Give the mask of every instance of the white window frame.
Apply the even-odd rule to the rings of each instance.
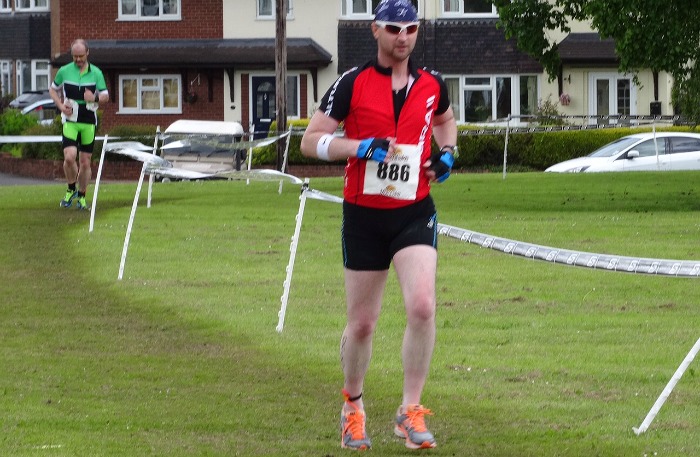
[[[4,96],[10,94],[14,94],[13,90],[12,77],[12,62],[8,60],[0,60],[0,95]]]
[[[43,12],[50,11],[50,0],[15,0],[15,11],[20,12]],[[28,6],[23,5],[24,2],[29,2]]]
[[[49,60],[32,60],[31,64],[32,66],[31,72],[32,74],[32,90],[43,90],[48,89],[52,81],[51,76],[51,68]],[[38,77],[45,77],[47,82],[46,86],[38,84]]]
[[[46,90],[51,83],[50,66],[50,61],[41,59],[36,60],[17,60],[15,65],[16,69],[16,77],[15,86],[19,96],[26,90],[30,90],[34,91],[39,90]],[[47,85],[37,85],[37,76],[46,76]],[[25,90],[25,77],[23,69],[26,65],[29,71],[29,80],[27,87]],[[39,63],[44,68],[38,69]]]
[[[374,9],[379,2],[379,0],[364,0],[364,10],[353,11],[353,0],[341,0],[341,18],[356,20],[374,19]],[[420,15],[419,4],[418,0],[411,0],[414,6]]]
[[[13,0],[0,0],[0,13],[7,13],[12,12],[12,6]]]
[[[456,120],[459,124],[476,123],[473,121],[466,121],[464,113],[466,107],[465,92],[468,90],[486,90],[490,92],[491,96],[491,109],[488,121],[482,122],[478,122],[478,124],[495,125],[505,125],[505,121],[497,119],[497,80],[500,78],[510,78],[511,82],[510,105],[510,112],[511,116],[520,116],[520,82],[522,77],[533,77],[537,78],[537,92],[536,97],[538,101],[541,96],[541,77],[536,74],[524,73],[522,74],[498,74],[476,75],[443,75],[444,80],[459,80],[459,85],[458,92],[459,96],[457,100],[451,100]],[[526,125],[529,120],[516,117],[511,121],[511,125]],[[467,84],[467,79],[487,79],[489,83],[481,84]]]
[[[181,75],[173,74],[153,74],[143,75],[125,74],[119,76],[118,90],[120,104],[118,114],[141,114],[145,115],[160,114],[181,114],[183,101],[183,85]],[[178,83],[178,95],[177,97],[178,103],[177,107],[164,107],[163,98],[163,79],[175,79]],[[138,94],[136,107],[124,107],[123,83],[128,80],[133,80],[137,81],[137,90]],[[154,91],[157,89],[160,94],[160,108],[152,109],[143,109],[140,104],[141,102],[141,94],[145,91]],[[142,82],[147,79],[158,79],[158,86],[151,89],[143,89]]]
[[[262,20],[271,20],[275,19],[276,15],[276,0],[256,0],[256,18]],[[289,20],[295,19],[294,18],[293,0],[287,0],[287,15],[286,19]],[[264,2],[270,2],[270,14],[265,14],[261,13],[262,5],[260,4]]]
[[[619,111],[617,91],[617,84],[619,80],[628,80],[630,84],[630,115],[637,115],[638,89],[631,75],[613,72],[591,72],[588,76],[588,91],[589,95],[588,104],[589,113],[595,116],[599,114],[597,108],[597,93],[596,82],[599,80],[607,80],[610,84],[610,90],[608,96],[608,103],[611,112],[606,114],[616,115]],[[594,118],[589,121],[590,125],[598,123],[598,119]],[[619,122],[615,119],[611,119],[606,123],[615,124]]]
[[[457,10],[448,10],[445,8],[446,4],[446,0],[439,0],[440,3],[441,13],[443,17],[452,18],[462,18],[466,17],[471,18],[497,18],[498,15],[496,7],[492,2],[492,11],[489,13],[465,13],[465,0],[451,0],[458,3],[458,7]]]
[[[117,20],[128,21],[177,21],[181,20],[182,4],[182,0],[174,0],[177,6],[177,13],[171,14],[164,13],[164,2],[170,0],[154,0],[158,2],[158,15],[154,16],[150,15],[142,15],[142,2],[145,0],[118,0],[118,15]],[[134,4],[135,8],[134,12],[124,13],[124,7],[125,2],[128,5]]]

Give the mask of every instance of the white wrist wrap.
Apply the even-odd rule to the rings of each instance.
[[[319,140],[317,144],[317,148],[316,150],[318,159],[326,161],[330,161],[329,154],[329,147],[331,142],[335,137],[331,134],[324,134]]]

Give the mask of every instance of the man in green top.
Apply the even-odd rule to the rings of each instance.
[[[50,88],[50,95],[61,113],[63,125],[63,137],[62,142],[64,157],[63,167],[68,186],[68,190],[60,203],[61,207],[70,207],[74,199],[78,198],[77,209],[90,209],[86,199],[87,186],[91,178],[91,157],[94,145],[97,122],[97,112],[99,104],[110,100],[104,76],[101,70],[88,62],[89,49],[86,41],[78,38],[70,45],[73,62],[62,67],[58,71]]]

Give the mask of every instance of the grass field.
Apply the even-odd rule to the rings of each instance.
[[[298,203],[299,188],[286,184],[281,196],[276,182],[186,182],[154,185],[152,208],[145,208],[145,188],[135,220],[123,280],[116,278],[136,183],[101,185],[94,232],[88,233],[89,213],[57,207],[64,185],[0,187],[0,297],[0,456],[341,456],[338,428],[342,381],[338,358],[338,341],[344,325],[344,296],[339,243],[340,205],[314,200],[307,201],[284,332],[275,332]],[[436,414],[427,420],[439,446],[425,454],[448,456],[700,456],[699,360],[692,363],[648,431],[639,437],[633,433],[695,341],[700,337],[699,279],[606,272],[526,260],[441,237],[438,279],[438,340],[423,403]],[[456,175],[433,191],[442,223],[516,240],[582,251],[666,259],[700,260],[700,172],[555,175],[541,173]],[[390,432],[401,389],[400,345],[404,322],[400,293],[392,274],[375,339],[373,361],[364,389],[373,456],[391,456],[411,453]],[[339,196],[342,179],[312,179],[311,186]]]

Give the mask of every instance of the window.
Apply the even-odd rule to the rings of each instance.
[[[0,0],[0,12],[11,12],[12,10],[12,0]]]
[[[49,11],[49,0],[15,0],[15,7],[16,11]]]
[[[487,0],[442,0],[442,11],[445,16],[449,16],[458,17],[462,16],[479,17],[493,17],[497,16],[497,10],[491,1]]]
[[[179,20],[181,16],[180,0],[119,0],[119,19],[126,20]]]
[[[16,61],[16,73],[17,81],[16,85],[18,94],[28,91],[41,90],[47,90],[49,86],[50,68],[49,60],[34,60],[30,61]]]
[[[257,17],[264,19],[271,19],[275,18],[276,6],[276,0],[257,0]],[[287,0],[287,19],[292,19],[293,11],[293,0]]]
[[[464,122],[472,123],[485,122],[493,119],[492,112],[493,110],[492,97],[493,88],[491,84],[491,78],[485,77],[477,78],[467,77],[464,81],[464,97],[465,109],[463,115]]]
[[[535,115],[538,108],[538,87],[537,76],[531,75],[527,76],[519,76],[520,84],[519,92],[520,100],[520,115]]]
[[[634,147],[633,149],[639,151],[639,157],[655,157],[657,154],[657,150],[659,155],[665,154],[665,148],[663,139],[658,138],[655,140],[648,140],[641,143]]]
[[[290,117],[299,118],[300,114],[299,81],[300,78],[296,75],[287,75],[287,95],[286,99],[287,107],[287,115]]]
[[[618,114],[625,115],[630,115],[631,111],[631,79],[617,79],[617,96]]]
[[[4,96],[9,94],[13,94],[12,80],[11,69],[11,62],[6,60],[0,60],[0,95]]]
[[[375,8],[379,4],[380,0],[342,0],[342,16],[353,18],[362,18],[367,19],[372,17]],[[418,4],[417,0],[411,0],[411,2],[418,12]]]
[[[461,107],[460,84],[460,78],[454,77],[444,77],[445,82],[448,90],[448,94],[455,117],[459,122],[460,118],[460,114],[462,111]]]
[[[683,153],[696,152],[700,151],[700,140],[692,138],[680,137],[672,137],[669,139],[671,152],[673,154]]]
[[[48,89],[50,84],[50,65],[49,61],[40,60],[32,61],[32,76],[34,90],[41,90]]]
[[[538,77],[534,75],[505,75],[501,76],[446,76],[445,79],[452,107],[458,122],[469,123],[501,122],[510,115],[514,116],[534,114],[537,108],[538,98]]]
[[[120,113],[141,114],[151,114],[155,113],[170,114],[178,114],[182,112],[181,102],[182,98],[181,79],[179,75],[145,75],[141,76],[129,75],[122,75],[119,79],[119,85]]]

